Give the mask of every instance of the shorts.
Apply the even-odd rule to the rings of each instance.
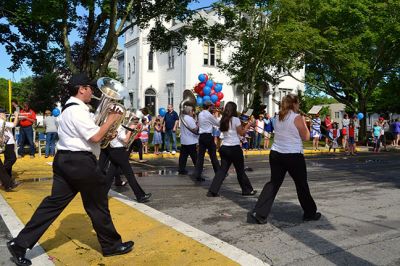
[[[249,146],[248,142],[244,142],[246,143],[242,143],[242,148],[244,149],[248,149],[249,147]]]
[[[218,129],[213,128],[212,131],[212,136],[215,137],[219,137],[221,135],[221,131]]]
[[[148,138],[142,138],[144,139],[141,138],[142,143],[147,143],[148,142]]]
[[[349,137],[348,140],[349,144],[353,145],[354,143],[355,145],[355,138],[353,137]]]

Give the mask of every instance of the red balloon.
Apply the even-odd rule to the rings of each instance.
[[[196,93],[198,93],[203,89],[198,85],[197,85],[194,90],[195,90]]]
[[[204,74],[205,78],[204,83],[208,81],[208,75],[206,74]]]
[[[205,95],[203,90],[201,90],[198,94],[203,97]]]
[[[210,95],[216,94],[215,90],[213,89],[212,88]]]
[[[216,107],[220,107],[220,101],[218,101],[214,103]]]
[[[219,100],[223,99],[224,95],[222,92],[218,92],[217,95]]]
[[[214,89],[216,85],[215,81],[213,85],[211,88],[212,89]]]
[[[202,90],[205,86],[207,84],[204,82],[203,82],[198,85]]]

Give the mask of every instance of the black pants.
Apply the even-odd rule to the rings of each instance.
[[[307,180],[307,173],[304,155],[300,153],[286,154],[279,153],[275,151],[271,151],[269,158],[271,171],[271,182],[266,183],[259,197],[254,210],[260,217],[266,218],[269,214],[275,198],[287,172],[289,172],[295,183],[298,198],[303,209],[305,217],[311,217],[316,214],[317,207],[310,193],[310,192]]]
[[[59,150],[56,154],[53,164],[53,172],[54,174],[51,195],[45,198],[36,210],[31,219],[26,225],[16,238],[15,241],[19,246],[31,249],[52,223],[72,200],[78,192],[80,192],[84,207],[91,220],[103,252],[110,252],[121,244],[121,238],[114,227],[108,207],[107,187],[106,178],[98,167],[96,158],[93,154],[86,152],[72,152]]]
[[[193,145],[181,145],[180,151],[179,162],[179,172],[183,172],[182,173],[186,171],[186,167],[188,156],[190,156],[194,166],[196,166],[197,157],[196,144],[191,144]]]
[[[13,185],[13,181],[9,174],[8,174],[4,165],[1,159],[0,160],[0,180],[4,188],[5,189],[9,188]]]
[[[139,156],[139,160],[143,160],[143,145],[141,140],[139,139],[137,139],[133,141],[128,150],[128,154],[130,155],[134,147],[135,149],[135,146],[138,150]]]
[[[199,178],[200,178],[203,170],[205,152],[208,150],[208,153],[210,157],[213,168],[215,174],[217,173],[220,167],[216,154],[216,145],[214,141],[214,139],[211,133],[204,133],[199,135],[199,147],[197,159],[196,164],[194,177]]]
[[[237,178],[240,186],[242,190],[242,193],[250,193],[253,189],[249,179],[244,169],[244,161],[243,152],[240,145],[234,146],[226,146],[222,145],[219,151],[221,158],[221,167],[215,176],[210,187],[209,191],[217,194],[218,193],[232,162],[234,166],[237,174]]]
[[[119,175],[119,169],[121,169],[127,180],[137,199],[139,199],[146,195],[145,193],[138,183],[135,177],[134,173],[130,164],[129,163],[129,154],[124,147],[120,148],[106,148],[109,154],[110,166],[108,170],[106,175],[108,184],[108,190],[110,189],[115,175]]]
[[[12,177],[12,167],[16,161],[17,159],[15,152],[15,148],[14,144],[7,144],[5,148],[4,155],[4,166],[9,176]]]

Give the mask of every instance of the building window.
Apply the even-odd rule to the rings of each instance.
[[[174,67],[174,50],[175,49],[171,48],[168,53],[168,67],[169,69],[173,69]]]
[[[152,51],[150,51],[148,55],[148,70],[153,70],[154,52]]]
[[[280,101],[281,101],[283,97],[284,97],[292,92],[292,89],[283,89],[285,88],[281,89],[280,87],[279,91],[280,97]]]
[[[128,63],[128,79],[132,78],[131,77],[131,65],[132,64]]]
[[[209,43],[205,43],[203,47],[203,63],[204,65],[213,66],[217,66],[221,61],[221,47],[220,45],[216,45],[213,43],[207,44]]]
[[[136,65],[135,60],[135,56],[133,56],[132,67],[132,74],[136,73],[135,72]]]
[[[174,99],[173,95],[174,89],[174,84],[167,84],[168,98],[168,105],[173,105],[173,101]]]
[[[335,112],[335,119],[339,119],[340,117],[340,112]]]

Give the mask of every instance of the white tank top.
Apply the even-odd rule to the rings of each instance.
[[[278,117],[275,122],[274,133],[274,141],[271,149],[280,153],[303,153],[303,144],[298,130],[294,123],[295,119],[299,114],[292,112],[294,111],[289,111],[289,112],[283,121],[280,121]]]

